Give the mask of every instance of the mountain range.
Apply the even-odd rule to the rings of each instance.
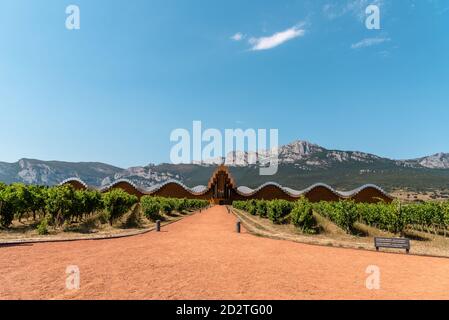
[[[449,190],[449,153],[441,153],[417,159],[403,160],[395,160],[357,151],[330,150],[310,142],[298,140],[279,148],[279,170],[275,176],[259,176],[259,165],[249,165],[248,161],[254,154],[243,152],[235,152],[227,156],[237,161],[238,165],[231,165],[230,170],[239,186],[244,185],[254,188],[266,182],[273,181],[292,188],[301,189],[321,181],[341,190],[348,190],[369,183],[374,183],[389,191],[399,189],[415,191]],[[21,182],[28,184],[55,185],[68,178],[76,177],[93,186],[104,186],[118,179],[127,179],[144,188],[173,179],[178,180],[189,186],[205,185],[215,169],[217,163],[226,159],[216,159],[200,163],[184,164],[153,164],[125,169],[102,163],[92,162],[77,163],[56,161],[45,161],[30,159],[22,159],[14,163],[0,162],[0,180],[6,183]]]

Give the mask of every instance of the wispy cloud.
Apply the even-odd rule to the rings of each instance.
[[[283,31],[279,32],[267,37],[262,37],[256,38],[254,37],[249,39],[249,42],[252,47],[251,48],[252,51],[268,50],[276,47],[282,44],[295,38],[304,36],[306,31],[303,27],[304,23],[299,25],[295,26]]]
[[[389,38],[381,37],[378,37],[374,38],[367,38],[360,41],[351,45],[351,48],[354,49],[358,49],[372,46],[381,44],[385,42],[391,41],[391,39]]]
[[[382,50],[384,51],[381,51],[377,54],[380,54],[378,55],[384,58],[386,58],[390,56],[390,51],[386,50]]]
[[[449,12],[449,7],[445,8],[439,11],[438,14],[442,14],[441,15]]]
[[[240,41],[244,39],[246,37],[241,33],[239,32],[235,34],[230,38],[235,41]]]
[[[448,4],[447,0],[427,0],[428,4],[430,4],[434,9],[436,13],[436,14],[441,15],[445,14],[449,12],[449,6],[446,5]]]
[[[339,1],[336,3],[328,3],[324,5],[322,10],[324,15],[331,20],[338,18],[347,14],[350,14],[361,20],[363,20],[366,16],[365,9],[370,5],[376,5],[380,7],[384,6],[384,0],[349,0],[345,1]]]

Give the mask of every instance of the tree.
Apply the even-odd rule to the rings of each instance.
[[[14,213],[19,221],[20,222],[24,214],[28,212],[33,200],[32,197],[31,193],[28,188],[28,187],[23,184],[17,183],[10,185],[11,192],[15,192],[16,194],[14,206]]]
[[[182,212],[188,209],[188,203],[186,199],[185,198],[183,199],[178,199],[176,203],[176,208],[174,209],[180,213],[184,213]]]
[[[14,216],[16,203],[18,202],[16,193],[14,189],[10,187],[6,187],[0,191],[0,225],[5,228],[9,228],[13,220]]]
[[[67,217],[73,213],[73,209],[72,207],[75,195],[74,189],[69,186],[60,186],[58,187],[49,188],[47,192],[46,204],[45,207],[51,217],[52,222],[56,224],[57,226],[61,226]]]
[[[257,200],[257,213],[260,217],[265,218],[267,217],[268,204],[267,201],[263,200],[259,200],[258,202]]]
[[[154,222],[158,220],[162,220],[163,216],[160,214],[161,206],[157,199],[153,197],[149,196],[143,196],[141,200],[142,209],[145,216],[150,220]]]
[[[45,215],[46,194],[48,188],[41,186],[32,185],[28,187],[28,188],[30,195],[31,202],[28,204],[29,209],[33,214],[33,220],[36,220],[36,216],[37,212],[41,212]]]
[[[110,225],[125,214],[125,213],[129,211],[134,204],[138,202],[137,196],[130,195],[124,191],[120,189],[114,189],[109,192],[104,194],[102,198],[104,207],[106,212],[108,221],[109,221]]]
[[[293,209],[290,214],[291,221],[296,227],[301,229],[305,233],[315,233],[316,227],[316,221],[313,215],[313,207],[309,201],[304,198],[302,198],[296,202]]]
[[[274,200],[269,202],[268,207],[267,214],[268,212],[268,217],[273,223],[277,224],[281,224],[285,222],[287,217],[290,213],[293,208],[293,204],[291,202],[284,200]]]
[[[175,208],[175,206],[171,199],[165,198],[158,198],[158,200],[160,204],[162,212],[166,214],[170,215]]]
[[[88,190],[84,191],[84,207],[85,213],[90,215],[99,210],[102,209],[103,204],[102,201],[101,193],[97,191],[93,191]]]

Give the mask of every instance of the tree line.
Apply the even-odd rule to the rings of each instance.
[[[182,213],[188,210],[196,210],[204,208],[210,204],[207,200],[187,199],[168,198],[148,196],[145,196],[141,198],[142,213],[150,220],[153,221],[161,220],[161,221],[165,220],[165,216],[170,215],[175,211],[179,213]]]
[[[96,190],[76,190],[70,185],[50,187],[44,186],[26,185],[18,183],[7,185],[0,183],[0,227],[9,228],[14,220],[31,219],[40,222],[38,229],[39,233],[45,233],[48,225],[59,227],[64,225],[83,221],[96,213],[101,212],[107,221],[111,225],[132,209],[139,201],[137,197],[119,189],[114,189],[106,193],[101,193]],[[146,196],[141,199],[143,211],[148,218],[153,220],[157,218],[162,219],[164,214],[170,214],[174,211],[180,211],[199,209],[208,205],[208,201],[183,199],[169,199]]]
[[[291,223],[303,231],[301,232],[312,234],[317,232],[317,223],[313,215],[313,206],[307,199],[302,198],[295,202],[292,202],[284,200],[272,200],[270,201],[262,200],[234,201],[233,206],[238,209],[246,211],[252,215],[257,215],[263,218],[267,218],[275,224],[286,224]]]
[[[386,231],[396,234],[403,234],[405,230],[410,229],[438,234],[447,235],[449,226],[449,202],[430,202],[407,204],[401,204],[398,200],[391,203],[380,202],[375,204],[359,203],[349,200],[345,200],[334,202],[328,202],[310,203],[305,197],[295,202],[290,202],[283,200],[266,201],[262,200],[237,201],[233,204],[235,208],[244,210],[251,214],[270,219],[274,224],[291,223],[309,233],[316,230],[316,222],[313,217],[314,211],[330,220],[350,234],[356,234],[354,224],[358,222]]]
[[[115,189],[103,194],[95,190],[76,190],[70,186],[60,186],[54,187],[38,186],[32,185],[28,186],[19,183],[10,185],[0,184],[0,226],[7,229],[15,218],[20,221],[24,218],[32,218],[34,220],[46,219],[47,223],[57,226],[61,226],[65,223],[78,222],[88,217],[101,210],[105,212],[105,215],[110,224],[111,224],[129,210],[132,206],[138,202],[137,197],[129,194],[119,189]]]

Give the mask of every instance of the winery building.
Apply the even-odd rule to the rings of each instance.
[[[331,201],[337,201],[347,199],[365,203],[392,202],[393,198],[376,185],[365,185],[352,191],[346,192],[338,191],[325,184],[315,184],[304,190],[296,190],[282,186],[273,182],[265,184],[255,189],[242,186],[238,186],[230,173],[228,167],[221,165],[215,171],[206,186],[198,186],[191,189],[178,181],[172,180],[166,182],[162,184],[156,185],[148,189],[144,189],[127,180],[118,180],[100,189],[101,192],[107,192],[113,189],[121,189],[140,198],[145,195],[176,198],[183,198],[207,200],[215,204],[230,204],[234,201],[240,200],[261,199],[267,200],[282,199],[290,201],[294,201],[302,197],[307,198],[310,202]],[[64,180],[60,185],[70,185],[78,190],[91,188],[78,178]]]

